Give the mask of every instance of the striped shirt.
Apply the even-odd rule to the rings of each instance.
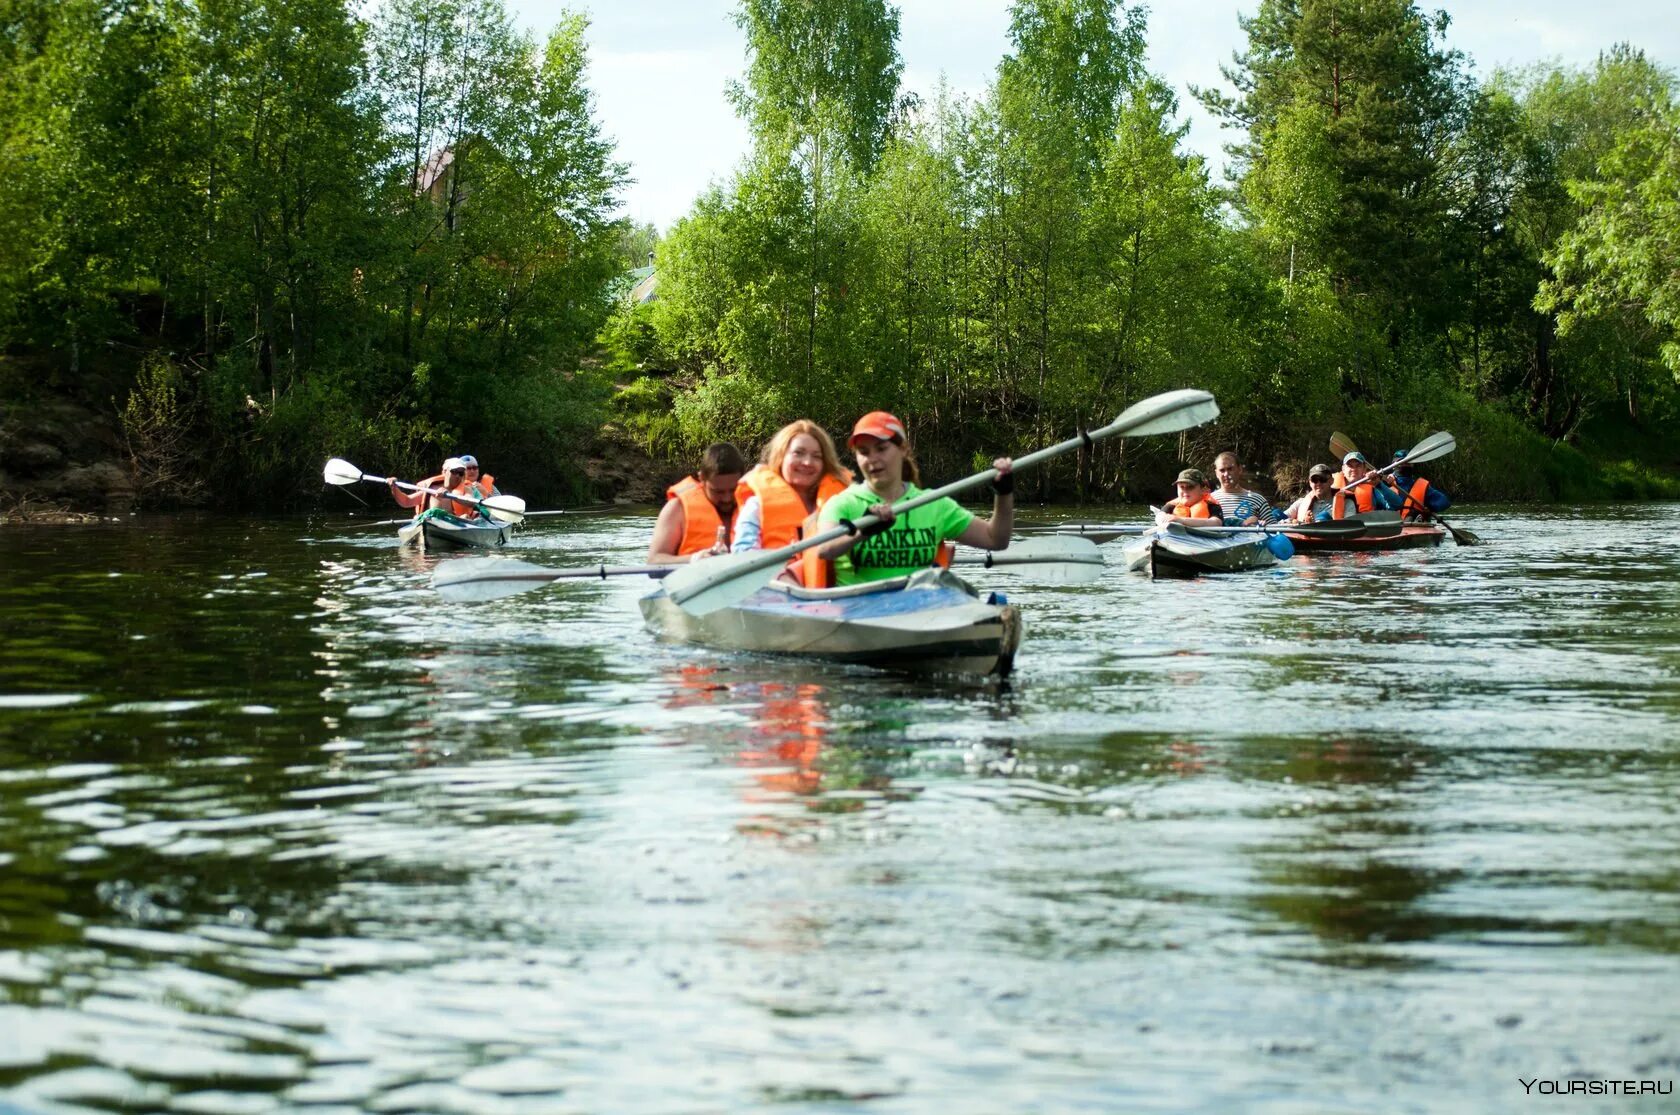
[[[1220,488],[1211,494],[1225,510],[1225,520],[1228,525],[1242,525],[1251,517],[1256,518],[1259,525],[1280,522],[1283,517],[1266,499],[1257,492],[1246,489],[1239,493]]]

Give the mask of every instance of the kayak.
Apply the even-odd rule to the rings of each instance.
[[[1395,523],[1374,523],[1365,533],[1346,537],[1319,537],[1287,533],[1297,551],[1311,553],[1388,551],[1439,545],[1447,534],[1442,528],[1426,523]]]
[[[672,601],[661,587],[639,601],[646,625],[661,639],[731,650],[855,664],[916,674],[1008,674],[1023,632],[1018,612],[1000,593],[981,594],[949,570],[926,569],[904,577],[834,588],[809,589],[776,581],[738,604],[701,615],[690,614]]]
[[[1204,533],[1178,523],[1173,523],[1164,528],[1147,533],[1122,548],[1123,567],[1131,571],[1147,570],[1152,579],[1171,578],[1185,579],[1205,574],[1231,573],[1269,567],[1278,563],[1271,535],[1264,531]]]
[[[454,550],[470,548],[494,548],[506,545],[512,530],[512,523],[501,523],[488,519],[464,520],[437,509],[432,509],[398,529],[397,537],[400,545],[412,545],[424,550]]]

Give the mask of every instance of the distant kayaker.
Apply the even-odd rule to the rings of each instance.
[[[872,514],[883,521],[806,552],[813,556],[804,564],[803,581],[809,588],[828,582],[826,564],[832,562],[833,583],[844,585],[899,577],[940,563],[942,544],[950,540],[989,550],[1005,550],[1013,528],[1013,479],[1011,458],[997,457],[992,466],[1001,474],[995,482],[991,518],[980,518],[947,497],[896,515],[891,505],[920,495],[919,476],[903,422],[888,412],[876,411],[859,418],[848,440],[863,480],[828,500],[819,513],[819,529],[827,530]]]
[[[762,462],[745,475],[735,493],[740,509],[736,519],[732,549],[737,552],[758,549],[777,549],[798,539],[803,524],[829,499],[845,490],[852,482],[852,474],[840,464],[834,442],[825,429],[810,420],[800,419],[788,424],[773,437],[764,450]]]
[[[1175,481],[1176,496],[1159,509],[1156,516],[1158,526],[1164,527],[1174,521],[1187,525],[1214,526],[1224,525],[1226,519],[1220,503],[1213,498],[1204,473],[1200,469],[1188,468],[1181,471]]]
[[[1346,518],[1350,515],[1377,510],[1397,510],[1401,504],[1401,496],[1381,477],[1366,483],[1360,482],[1373,471],[1366,458],[1360,452],[1350,452],[1343,457],[1342,471],[1331,479],[1336,490],[1333,497],[1331,518],[1338,520]]]
[[[418,482],[416,487],[439,493],[451,490],[463,481],[465,473],[465,465],[459,458],[451,457],[445,460],[439,473]],[[436,505],[436,497],[426,491],[406,492],[397,488],[396,481],[393,477],[389,482],[391,495],[399,506],[415,509],[416,516]]]
[[[709,445],[704,454],[699,472],[666,489],[667,501],[656,522],[647,556],[647,564],[662,565],[680,564],[729,552],[731,535],[737,514],[736,490],[747,468],[744,457],[736,446],[726,441]]]
[[[1421,476],[1416,475],[1408,464],[1402,463],[1395,468],[1393,475],[1395,486],[1403,498],[1403,517],[1410,520],[1421,521],[1450,508],[1452,504],[1450,497]],[[1407,449],[1395,450],[1394,461],[1404,462],[1407,455]]]
[[[1309,491],[1288,507],[1285,515],[1291,522],[1306,523],[1328,520],[1331,516],[1334,500],[1332,483],[1334,471],[1328,464],[1314,464],[1308,474]]]
[[[1220,485],[1211,493],[1211,497],[1221,507],[1226,523],[1249,526],[1278,522],[1282,516],[1263,495],[1243,486],[1244,470],[1234,451],[1224,451],[1215,458],[1214,471]]]

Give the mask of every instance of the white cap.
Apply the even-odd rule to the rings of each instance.
[[[442,467],[442,471],[446,473],[457,470],[464,471],[466,467],[463,461],[457,457],[452,457],[445,460]]]

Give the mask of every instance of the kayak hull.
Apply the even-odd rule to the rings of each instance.
[[[942,570],[926,570],[904,578],[833,589],[809,590],[777,582],[738,604],[703,615],[692,615],[671,601],[662,588],[642,598],[640,605],[647,626],[663,640],[738,651],[853,664],[912,674],[1007,675],[1022,637],[1019,612],[995,594],[979,595],[962,579]]]
[[[1199,534],[1175,527],[1146,534],[1122,549],[1125,568],[1134,571],[1147,571],[1152,579],[1187,579],[1210,574],[1226,574],[1271,567],[1279,562],[1266,533],[1257,531],[1251,533],[1210,535]]]
[[[1364,534],[1350,537],[1328,538],[1288,533],[1298,553],[1375,552],[1438,546],[1447,534],[1442,528],[1429,524],[1405,523],[1397,530],[1383,530],[1375,528]]]
[[[512,524],[500,523],[490,520],[462,520],[449,517],[427,516],[399,527],[398,534],[399,545],[409,546],[428,551],[450,551],[468,549],[495,549],[506,545],[512,533]]]

